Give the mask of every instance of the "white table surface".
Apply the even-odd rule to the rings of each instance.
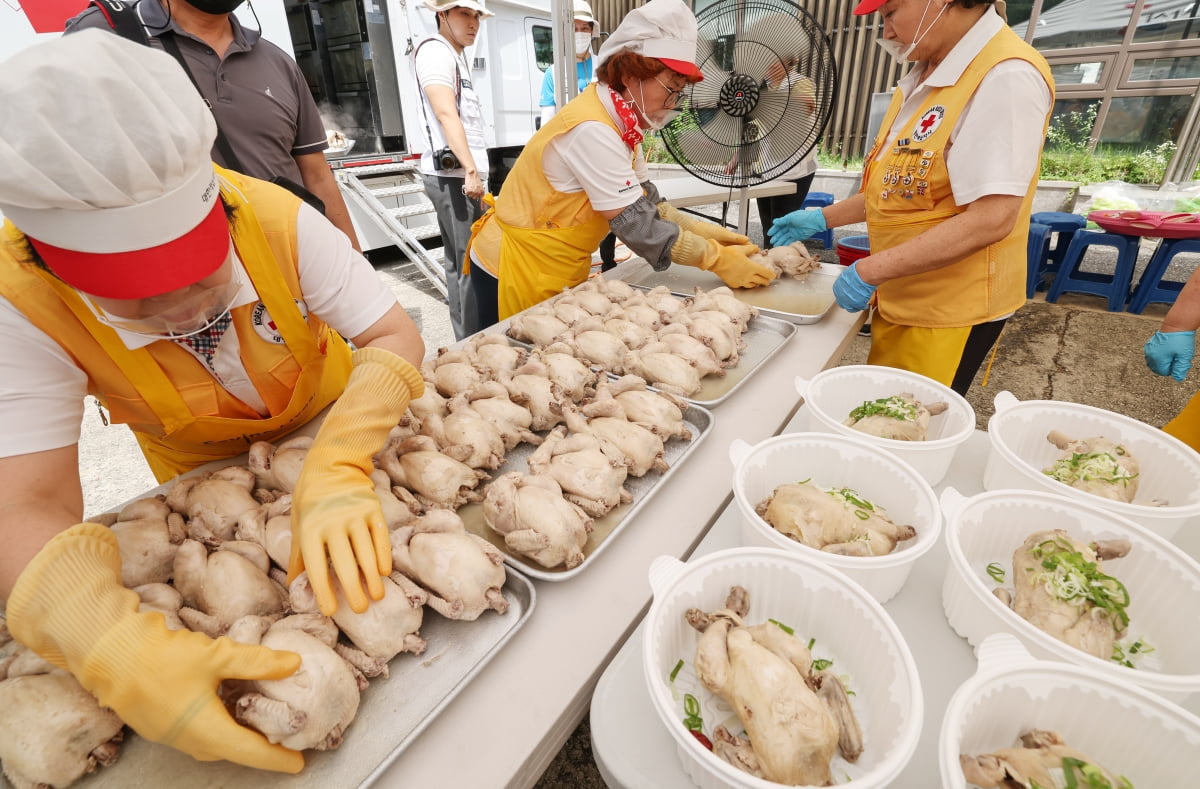
[[[734,201],[742,198],[742,189],[739,187],[731,189],[710,184],[693,175],[652,180],[661,196],[677,208],[689,207]],[[795,183],[785,180],[777,180],[747,187],[745,197],[754,198],[793,194],[795,190]]]
[[[937,787],[941,782],[937,758],[940,729],[944,712],[954,691],[975,672],[976,663],[971,646],[948,626],[942,606],[941,591],[948,555],[943,539],[916,562],[902,591],[884,606],[900,629],[914,657],[922,685],[925,706],[923,726],[917,748],[908,765],[892,784],[898,787]],[[692,789],[693,784],[679,766],[673,740],[661,724],[648,696],[642,669],[642,629],[639,625],[601,676],[593,696],[590,719],[593,754],[605,782],[614,789]],[[982,492],[983,472],[989,447],[987,434],[977,430],[958,452],[947,475],[935,492],[951,486],[967,497]],[[731,501],[691,556],[741,546],[737,505]],[[1200,528],[1186,529],[1173,542],[1195,558],[1200,558]],[[807,422],[802,412],[780,432],[802,431]],[[1194,695],[1182,706],[1200,715],[1200,696]]]
[[[532,787],[588,710],[597,679],[645,613],[652,598],[646,575],[650,561],[660,555],[688,557],[730,498],[732,469],[726,450],[735,437],[753,443],[778,433],[793,415],[799,399],[794,386],[795,376],[810,378],[839,359],[864,317],[833,307],[821,322],[797,327],[796,334],[721,404],[712,409],[714,425],[676,473],[640,509],[634,522],[582,573],[564,582],[536,582],[537,603],[530,620],[372,785],[376,787]],[[623,266],[641,263],[635,258],[607,274],[620,278]],[[503,331],[504,322],[488,331]]]

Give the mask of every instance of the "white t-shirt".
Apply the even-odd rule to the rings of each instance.
[[[1012,59],[996,64],[984,78],[953,129],[945,156],[955,202],[963,206],[990,194],[1025,195],[1037,169],[1044,136],[1043,124],[1050,107],[1050,92],[1042,76],[1032,64],[1025,60]],[[955,84],[970,63],[994,35],[1006,25],[993,9],[981,17],[923,83],[918,82],[923,69],[919,62],[898,83],[906,98],[887,139],[895,139],[904,128],[911,126],[933,89]]]
[[[413,143],[414,149],[432,143],[432,148],[422,151],[420,170],[424,174],[446,177],[465,177],[464,169],[438,170],[434,167],[432,152],[446,147],[447,143],[441,126],[429,103],[424,88],[433,85],[442,85],[451,89],[458,97],[459,116],[480,178],[486,182],[489,169],[487,153],[487,144],[482,107],[473,85],[470,64],[464,53],[457,53],[447,39],[439,34],[419,44],[414,62],[419,94],[422,133]],[[428,132],[424,131],[427,122]]]
[[[599,211],[627,208],[643,194],[643,183],[650,179],[640,145],[632,164],[630,150],[622,138],[607,125],[596,121],[584,121],[551,141],[545,148],[542,163],[544,172],[551,186],[562,193],[586,192],[592,208]],[[601,102],[620,130],[625,128],[614,108],[607,84],[598,82],[597,91]]]
[[[0,296],[0,334],[7,350],[0,357],[0,458],[70,446],[79,440],[88,378],[56,342],[28,321],[27,317],[4,297]],[[298,268],[305,309],[319,316],[346,338],[357,336],[376,323],[397,301],[380,280],[370,263],[350,246],[349,238],[308,205],[301,204],[297,228]],[[241,364],[236,331],[228,331],[222,338],[213,360],[214,375],[235,396],[264,415],[267,411]],[[240,261],[235,261],[235,276],[243,285],[234,306],[258,300]],[[136,334],[118,332],[129,349],[136,349],[154,341]]]

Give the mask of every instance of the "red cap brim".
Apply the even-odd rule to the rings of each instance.
[[[216,200],[211,211],[197,226],[180,238],[151,248],[119,253],[94,253],[61,248],[29,238],[31,244],[51,271],[69,285],[83,292],[103,298],[126,299],[146,298],[167,293],[198,282],[216,271],[228,256],[230,241],[223,200]]]
[[[872,13],[878,10],[887,0],[863,0],[853,9],[853,14],[858,15],[864,15]]]
[[[680,60],[665,58],[656,58],[666,66],[672,70],[686,77],[697,77],[696,81],[703,81],[703,75],[699,67],[692,63]]]

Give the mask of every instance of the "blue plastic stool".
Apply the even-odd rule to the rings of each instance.
[[[831,193],[823,192],[809,192],[806,196],[802,204],[802,208],[819,207],[824,207],[832,205],[834,201],[834,197]],[[822,240],[825,249],[834,249],[832,229],[827,229],[814,235],[813,238],[818,238]]]
[[[1041,284],[1043,262],[1047,259],[1049,251],[1051,230],[1049,226],[1041,223],[1031,222],[1027,242],[1027,298],[1033,298],[1036,290]]]
[[[1048,226],[1050,232],[1048,236],[1036,268],[1035,289],[1043,288],[1048,284],[1046,275],[1057,273],[1075,232],[1085,228],[1087,221],[1085,217],[1073,213],[1052,211],[1044,211],[1031,214],[1031,223]],[[1057,234],[1057,238],[1052,238],[1050,234]]]
[[[1163,238],[1159,243],[1129,300],[1128,312],[1140,315],[1150,302],[1173,304],[1184,285],[1183,282],[1162,279],[1175,255],[1182,252],[1193,252],[1200,253],[1200,238],[1178,239],[1169,239]]]
[[[1088,293],[1107,297],[1109,311],[1123,311],[1129,294],[1133,272],[1138,252],[1140,237],[1115,233],[1083,230],[1075,232],[1067,249],[1059,269],[1046,295],[1046,302],[1055,303],[1063,292]],[[1114,273],[1110,275],[1080,271],[1086,251],[1090,246],[1111,246],[1119,250]]]

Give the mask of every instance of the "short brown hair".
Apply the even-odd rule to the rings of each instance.
[[[607,84],[619,93],[626,89],[626,80],[644,80],[652,78],[664,70],[670,70],[663,62],[655,58],[645,57],[629,50],[623,50],[606,59],[597,69],[596,74],[598,80]],[[687,80],[689,84],[699,81],[699,76],[677,75]]]

